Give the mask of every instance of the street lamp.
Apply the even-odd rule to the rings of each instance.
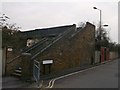
[[[102,10],[98,9],[97,7],[93,7],[93,9],[95,9],[99,11],[100,16],[100,20],[99,33],[99,39],[98,40],[99,44],[97,43],[99,47],[98,48],[100,51],[100,63],[104,61],[106,59],[103,57],[106,57],[106,51],[104,50],[108,50],[106,48],[108,44],[107,39],[103,39],[107,37],[106,36],[102,36],[106,34],[105,32],[103,35],[102,26],[107,27],[109,25],[102,25],[101,23],[102,19],[101,21],[102,17],[101,19],[102,15]],[[103,46],[105,47],[102,47]]]
[[[108,25],[106,24],[102,26],[108,27]]]
[[[93,7],[93,9],[96,9],[100,11],[100,25],[99,29],[100,39],[101,41],[101,23],[102,19],[101,21],[102,14],[102,10],[98,9],[97,7]]]

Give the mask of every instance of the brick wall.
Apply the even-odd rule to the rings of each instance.
[[[75,36],[71,37],[72,35],[73,34],[69,34],[65,36],[63,37],[65,38],[63,38],[54,44],[48,49],[39,55],[39,59],[42,63],[42,60],[51,59],[53,60],[52,69],[51,67],[51,72],[58,72],[63,70],[66,69],[77,67],[84,65],[92,64],[91,63],[91,58],[93,57],[94,60],[94,47],[95,47],[94,45],[95,41],[94,41],[95,39],[94,38],[95,26],[87,22],[85,28],[81,30],[82,29],[77,29],[77,31],[79,31]],[[41,65],[41,75],[44,71],[44,67],[45,66]],[[76,31],[76,27],[74,26],[72,27],[73,31]],[[46,67],[45,69],[47,69]],[[47,68],[47,65],[46,66]]]
[[[41,76],[44,72],[44,70],[45,68],[46,72],[45,74],[49,74],[48,73],[49,66],[47,64],[44,68],[44,64],[43,66],[42,61],[44,60],[51,59],[53,60],[53,64],[51,66],[51,72],[59,72],[66,69],[77,67],[84,65],[92,64],[91,63],[91,58],[93,57],[94,60],[94,51],[95,37],[94,39],[95,26],[87,22],[86,25],[86,27],[82,29],[81,28],[77,29],[76,26],[76,25],[71,26],[68,28],[72,30],[62,38],[59,40],[46,50],[37,57],[41,62]],[[7,69],[6,69],[8,74],[9,74],[14,71],[15,68],[19,66],[18,64],[20,64],[21,60],[21,58],[17,59],[19,60],[15,60],[12,64],[7,64]],[[8,53],[7,58],[10,58],[6,61],[8,62],[14,57],[10,57],[15,55],[13,55],[13,52],[12,52]]]
[[[21,60],[21,58],[16,58],[18,59],[12,60],[18,55],[20,54],[13,49],[13,51],[8,51],[7,48],[2,48],[2,58],[3,56],[2,60],[3,59],[2,63],[3,65],[3,69],[2,67],[3,71],[3,75],[6,75],[4,74],[9,75],[12,73],[13,73],[16,68],[16,67],[20,67],[18,65],[20,64]]]
[[[110,56],[109,54],[110,57],[109,58],[110,60],[118,58],[118,54],[119,53],[110,51]]]

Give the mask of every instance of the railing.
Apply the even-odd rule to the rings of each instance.
[[[40,50],[35,54],[34,55],[31,59],[35,59],[38,55],[47,49],[59,40],[63,38],[64,36],[68,36],[71,31],[73,31],[72,27],[73,28],[72,26],[71,28],[67,29],[64,33],[60,34],[57,38],[46,46],[46,47],[40,49],[42,50],[38,49]]]
[[[35,44],[30,47],[28,47],[24,50],[21,52],[30,52],[28,51],[32,50],[38,46],[42,43],[47,40],[47,38],[43,38],[43,39],[39,41],[39,42]]]
[[[16,67],[17,66],[20,65],[21,59],[22,54],[21,56],[21,54],[12,59],[8,62],[6,62],[7,70],[6,68],[7,72],[11,72],[12,73]],[[33,52],[33,50],[37,48],[39,46],[47,41],[47,38],[43,38],[43,39],[39,41],[39,42],[28,48],[24,49],[25,50],[20,53],[24,53],[25,52],[26,53]],[[18,65],[16,65],[16,64],[17,64]],[[9,67],[10,67],[10,68],[9,69]]]
[[[37,43],[32,46],[25,49],[20,53],[22,53],[26,52],[26,53],[30,51],[31,50],[32,50],[42,43],[43,43],[48,39],[44,38]],[[9,64],[13,62],[22,56],[20,55],[17,56],[8,62],[6,63]]]
[[[63,33],[59,34],[59,35],[56,39],[52,40],[51,39],[51,43],[49,40],[50,40],[49,38],[47,42],[49,43],[47,45],[45,42],[43,46],[39,46],[38,49],[37,51],[36,49],[36,54],[35,52],[31,59],[35,59],[39,54],[43,52],[55,43],[64,37],[64,36],[69,37],[71,36],[71,39],[73,37],[78,33],[84,29],[82,28],[78,30],[75,30],[74,33],[70,33],[73,29],[72,30],[72,26],[70,30],[70,28]],[[59,62],[61,62],[60,60]],[[39,47],[40,47],[40,48],[39,49]]]

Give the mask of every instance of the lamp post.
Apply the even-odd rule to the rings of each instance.
[[[102,10],[98,9],[97,7],[93,7],[93,9],[99,10],[100,14],[100,24],[99,29],[100,41],[101,39],[101,27],[102,15]]]
[[[99,46],[100,54],[100,64],[101,62],[101,21],[102,11],[96,7],[93,7],[93,9],[95,9],[99,11],[100,18],[100,22],[99,31],[99,35],[100,47]]]
[[[102,22],[102,10],[98,9],[97,7],[93,7],[93,9],[95,9],[99,11],[100,16],[100,20],[99,33],[99,38],[98,39],[99,45],[98,49],[100,50],[100,63],[103,62],[104,62],[106,55],[106,50],[105,52],[106,48],[107,45],[105,41],[107,40],[104,40],[104,38],[103,34],[101,20]],[[109,25],[104,25],[102,26],[107,27]],[[104,34],[105,34],[105,33],[104,32]],[[102,43],[103,43],[103,44],[102,45]],[[103,46],[105,47],[102,47]]]

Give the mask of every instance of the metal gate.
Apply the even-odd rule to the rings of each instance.
[[[33,76],[39,87],[40,77],[40,62],[39,62],[36,60],[34,60],[33,71]]]

